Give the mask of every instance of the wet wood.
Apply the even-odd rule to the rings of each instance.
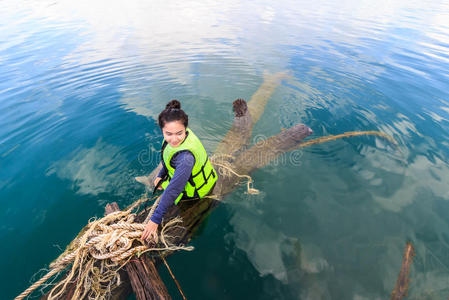
[[[252,118],[248,110],[247,103],[242,99],[238,99],[233,102],[234,119],[231,128],[217,147],[214,154],[222,154],[236,156],[243,150],[245,150],[251,136],[252,130],[253,125]]]
[[[171,299],[171,298],[165,285],[161,279],[154,263],[147,255],[141,255],[143,256],[133,258],[126,264],[125,269],[127,271],[130,283],[137,299],[140,300],[165,299]],[[106,205],[105,212],[106,215],[115,211],[120,211],[118,203],[114,202]],[[115,295],[120,294],[116,292]]]
[[[397,280],[394,290],[392,291],[390,299],[393,300],[400,300],[407,296],[408,289],[410,280],[409,279],[410,268],[413,261],[413,257],[415,256],[415,252],[413,246],[410,242],[407,242],[405,248],[401,266],[401,269],[399,274]]]
[[[234,164],[237,172],[241,174],[248,174],[254,170],[265,166],[286,152],[296,149],[301,142],[312,133],[311,129],[305,125],[299,124],[288,129],[284,130],[279,134],[260,141],[235,159]],[[288,158],[284,158],[288,163]]]
[[[124,270],[120,270],[121,284],[113,290],[113,293],[109,299],[112,300],[127,300],[130,295],[132,291],[131,285],[126,271]],[[66,292],[59,297],[59,299],[72,299],[72,293],[73,295],[75,285],[70,283],[67,287]],[[47,300],[48,298],[48,292],[40,297],[40,300]]]
[[[251,136],[253,128],[262,115],[265,109],[267,103],[273,94],[275,90],[283,80],[289,77],[286,72],[279,72],[274,74],[264,73],[264,81],[258,89],[252,96],[247,104],[243,99],[236,99],[233,103],[234,120],[230,129],[214,151],[214,154],[227,154],[236,156],[246,149],[245,148],[248,144]]]
[[[290,77],[287,72],[279,72],[271,74],[265,71],[264,76],[264,79],[261,85],[258,89],[252,96],[248,103],[248,109],[252,117],[253,124],[257,123],[260,118],[263,114],[265,110],[265,106],[274,93],[276,89],[280,84],[282,80],[287,79]]]
[[[310,135],[312,132],[307,126],[300,124],[283,131],[277,135],[261,141],[232,160],[225,161],[230,165],[231,169],[240,175],[248,175],[254,170],[265,166],[277,159],[282,160],[285,165],[297,163],[302,154],[299,149],[297,153],[291,153],[288,155],[285,153],[295,149],[299,146],[303,139]],[[215,167],[219,174],[219,179],[213,192],[221,198],[233,191],[238,183],[242,182],[242,178],[234,175],[226,176],[221,176],[220,167],[216,166]],[[224,161],[218,160],[217,163],[221,163]]]

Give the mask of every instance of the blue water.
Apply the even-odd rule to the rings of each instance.
[[[412,242],[417,253],[410,274],[409,299],[447,299],[449,295],[449,129],[449,4],[444,1],[210,1],[22,1],[2,0],[0,14],[0,190],[1,298],[12,299],[31,284],[81,229],[92,216],[101,216],[106,202],[117,201],[122,208],[139,198],[145,189],[132,178],[149,173],[157,164],[162,136],[155,119],[168,100],[178,98],[189,115],[191,126],[211,153],[232,124],[231,102],[239,97],[249,100],[267,78],[282,71],[286,74],[269,101],[261,119],[254,128],[254,140],[270,136],[301,122],[315,131],[311,138],[360,130],[379,130],[392,136],[399,142],[399,150],[380,137],[355,137],[306,148],[251,174],[261,195],[247,195],[242,185],[215,210],[193,242],[196,251],[174,255],[168,260],[188,299],[388,299],[397,279],[405,242]],[[174,298],[180,297],[166,270],[160,272]]]

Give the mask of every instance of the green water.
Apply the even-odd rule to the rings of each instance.
[[[174,254],[168,260],[188,299],[387,299],[394,287],[407,240],[415,246],[408,299],[447,299],[449,295],[449,168],[448,164],[449,86],[449,5],[443,1],[320,1],[310,2],[228,1],[109,2],[103,1],[5,1],[1,2],[0,20],[0,187],[1,299],[12,299],[37,279],[92,216],[102,216],[105,204],[115,200],[123,208],[143,195],[144,189],[133,177],[148,174],[158,163],[162,135],[157,126],[157,116],[169,99],[178,98],[189,115],[190,125],[211,154],[232,124],[231,102],[238,97],[249,100],[271,74],[284,71],[288,76],[278,84],[254,130],[252,141],[258,141],[301,122],[314,130],[313,138],[350,131],[378,130],[393,136],[400,145],[397,149],[384,139],[370,136],[347,138],[294,151],[252,174],[259,195],[247,195],[242,184],[216,208],[191,244],[196,250]],[[181,297],[165,269],[159,270],[174,300]]]

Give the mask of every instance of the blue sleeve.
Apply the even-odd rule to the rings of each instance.
[[[161,169],[158,173],[157,177],[163,178],[166,174],[166,171],[163,164],[162,163],[162,167]]]
[[[165,213],[170,206],[175,204],[174,202],[184,189],[185,186],[188,180],[191,175],[195,161],[193,154],[187,151],[185,152],[180,152],[172,161],[173,166],[175,167],[175,171],[172,179],[171,179],[169,184],[162,194],[161,199],[150,220],[157,224],[160,224]]]

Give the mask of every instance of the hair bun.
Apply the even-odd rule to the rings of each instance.
[[[172,100],[166,105],[166,109],[181,109],[181,104],[178,100],[174,99]]]

